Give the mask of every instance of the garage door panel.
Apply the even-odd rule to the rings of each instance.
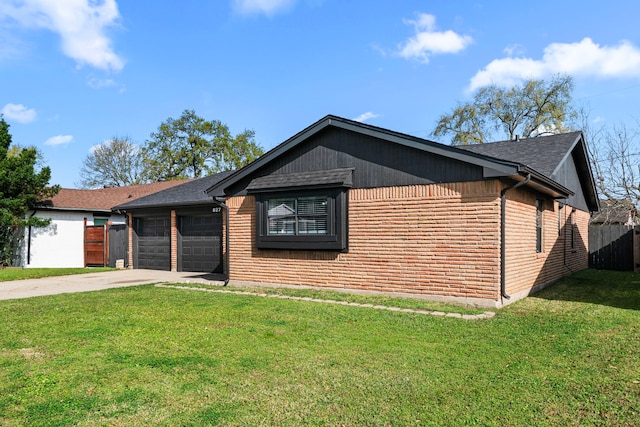
[[[180,256],[181,262],[181,269],[184,271],[201,272],[222,272],[222,220],[220,215],[209,215],[200,215],[184,216],[180,217],[181,252]]]
[[[163,270],[170,270],[170,219],[167,217],[152,217],[150,218],[138,218],[136,222],[137,246],[137,255],[138,257],[137,268]]]

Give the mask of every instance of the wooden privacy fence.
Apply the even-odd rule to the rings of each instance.
[[[640,226],[629,226],[622,224],[593,224],[589,226],[589,264],[590,268],[624,271],[640,271]]]
[[[110,224],[108,230],[108,267],[128,267],[128,240],[127,225],[123,224]],[[120,265],[118,265],[118,261],[120,261]]]
[[[85,266],[105,266],[116,267],[117,260],[121,260],[121,267],[126,267],[127,261],[128,245],[127,226],[124,224],[109,224],[105,225],[85,225],[85,239],[84,243],[85,259]]]
[[[103,266],[107,265],[108,255],[107,245],[108,241],[108,236],[106,232],[106,228],[103,224],[98,226],[92,225],[87,225],[85,228],[85,239],[84,243],[85,255],[85,266]]]

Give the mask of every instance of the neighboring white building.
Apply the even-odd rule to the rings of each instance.
[[[105,226],[109,224],[126,224],[125,215],[112,211],[112,207],[183,183],[186,181],[168,181],[139,185],[88,190],[61,189],[57,195],[45,201],[33,211],[28,212],[28,216],[34,215],[38,217],[51,219],[50,225],[44,228],[27,228],[24,235],[22,265],[26,268],[54,268],[85,267],[87,263],[87,251],[85,245],[85,233],[88,226]]]
[[[97,225],[103,225],[108,222],[114,224],[125,224],[125,217],[117,214],[110,215],[93,212],[66,210],[50,210],[42,211],[36,210],[36,216],[51,219],[51,224],[45,228],[32,228],[29,237],[29,230],[25,231],[24,260],[26,268],[46,268],[85,267],[85,243],[84,235],[86,226]]]

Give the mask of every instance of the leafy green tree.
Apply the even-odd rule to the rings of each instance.
[[[263,150],[255,142],[255,132],[252,130],[246,130],[234,137],[229,136],[222,141],[221,149],[215,158],[214,162],[215,166],[212,171],[216,172],[238,169],[258,158],[263,154]]]
[[[0,114],[0,265],[11,265],[16,258],[20,242],[23,235],[22,231],[24,227],[29,226],[41,227],[47,225],[50,221],[32,216],[27,217],[27,212],[35,207],[42,200],[57,194],[59,186],[48,187],[51,174],[50,168],[44,166],[38,171],[39,155],[36,147],[18,148],[12,145],[12,138],[9,132],[9,125]]]
[[[453,111],[440,117],[432,134],[437,137],[451,136],[453,145],[465,145],[507,139],[512,140],[517,137],[528,138],[565,131],[565,125],[575,114],[571,104],[573,81],[571,77],[559,75],[549,80],[527,80],[521,85],[505,88],[494,84],[479,89],[468,103],[459,103]]]
[[[234,138],[226,125],[216,120],[206,120],[196,115],[193,110],[185,110],[178,119],[169,118],[161,124],[156,132],[152,133],[142,150],[142,157],[146,167],[145,176],[151,180],[190,178],[198,178],[208,174],[241,167],[254,160],[262,154],[262,149],[254,142],[254,132],[246,130]]]
[[[118,137],[116,136],[100,145],[93,147],[89,155],[84,159],[80,174],[81,180],[79,184],[82,188],[92,188],[134,185],[146,182],[143,172],[144,170],[139,147],[131,141],[130,137]]]

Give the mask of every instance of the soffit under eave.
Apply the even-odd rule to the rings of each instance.
[[[568,197],[573,195],[574,193],[570,191],[564,192],[553,188],[543,183],[533,180],[526,184],[526,188],[527,187],[535,191],[549,196],[555,199],[565,199]]]

